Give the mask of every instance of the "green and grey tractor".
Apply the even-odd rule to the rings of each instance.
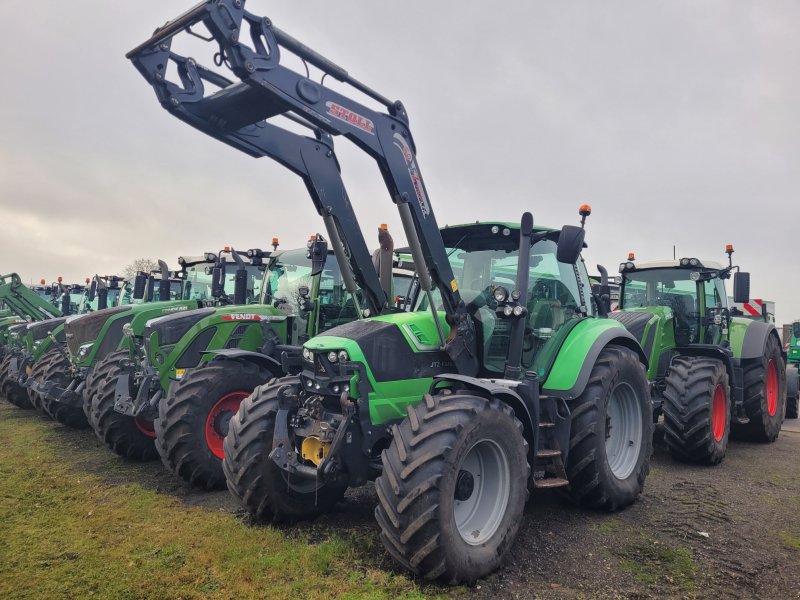
[[[44,363],[32,373],[28,381],[32,390],[40,395],[46,412],[62,423],[72,427],[82,428],[89,425],[84,409],[84,391],[96,363],[109,353],[119,349],[125,342],[125,324],[141,330],[148,318],[196,308],[211,300],[189,292],[187,286],[197,270],[203,271],[215,263],[216,255],[212,253],[184,262],[179,273],[170,272],[166,264],[160,260],[160,276],[139,272],[134,281],[131,303],[108,308],[83,315],[69,317],[64,324],[65,346],[55,346]],[[120,293],[123,302],[128,294]]]
[[[375,159],[403,224],[422,297],[415,312],[400,312],[368,282],[359,286],[366,294],[364,317],[315,336],[304,344],[301,373],[270,380],[242,402],[225,438],[223,468],[229,488],[257,518],[294,521],[330,511],[348,489],[375,479],[378,504],[375,514],[386,550],[404,567],[429,579],[472,582],[499,567],[514,544],[530,489],[557,488],[580,504],[614,511],[637,500],[648,472],[652,443],[652,412],[646,376],[647,361],[637,340],[618,322],[606,317],[606,307],[594,297],[581,256],[587,207],[583,208],[581,226],[534,227],[531,213],[524,213],[519,222],[480,222],[439,229],[420,171],[406,109],[356,80],[338,66],[278,28],[269,19],[247,12],[243,0],[207,0],[155,31],[152,37],[128,54],[170,113],[223,142],[256,156],[282,135],[281,118],[291,115],[331,135],[345,136]],[[342,217],[353,210],[348,197],[340,193],[312,196],[338,258],[338,247],[363,237],[356,222]],[[171,50],[174,36],[201,29],[221,60],[211,69]],[[339,173],[330,139],[317,136],[302,143],[304,162]],[[293,54],[340,81],[336,91],[282,64],[282,54]],[[337,91],[356,88],[386,110],[374,110]],[[374,270],[361,261],[352,272],[355,278],[372,277]],[[217,74],[224,66],[239,82]]]
[[[98,361],[86,389],[84,406],[90,424],[99,438],[113,451],[126,458],[144,460],[157,459],[154,424],[159,400],[168,388],[171,380],[180,378],[186,371],[200,362],[209,343],[212,349],[234,348],[241,343],[248,347],[254,336],[247,326],[253,319],[248,306],[260,299],[265,259],[269,259],[270,253],[255,249],[245,253],[226,248],[219,255],[214,266],[205,270],[195,269],[185,278],[184,297],[202,300],[203,306],[164,315],[156,313],[143,320],[137,317],[124,331],[123,340],[119,347]],[[184,323],[188,326],[219,311],[226,315],[221,322],[207,328],[203,334],[190,340],[184,346],[179,343]],[[153,323],[166,322],[165,338],[168,343],[151,345]],[[229,268],[230,263],[236,267],[232,273]]]
[[[749,301],[749,273],[741,272],[732,262],[733,246],[726,247],[728,265],[692,257],[647,263],[627,261],[620,264],[620,308],[610,316],[624,325],[641,343],[649,361],[648,378],[651,384],[655,420],[663,414],[665,442],[672,456],[679,460],[707,464],[717,464],[724,459],[730,435],[762,442],[772,442],[777,438],[784,418],[786,374],[779,335],[772,323],[732,316],[724,284],[734,271],[734,302]]]

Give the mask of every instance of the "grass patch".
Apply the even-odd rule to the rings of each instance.
[[[796,550],[800,551],[800,536],[787,532],[779,532],[779,536],[784,546],[790,549]]]
[[[607,534],[613,534],[618,532],[625,528],[625,524],[621,519],[614,517],[607,517],[600,522],[592,525],[592,529],[600,533]]]
[[[673,548],[651,544],[642,544],[626,548],[621,554],[621,565],[622,569],[629,572],[637,583],[647,585],[659,585],[670,584],[682,591],[690,592],[695,590],[695,581],[697,568],[691,552],[687,547]]]
[[[144,488],[135,482],[137,466],[119,460],[85,433],[81,443],[69,442],[75,435],[60,435],[54,424],[34,418],[33,414],[3,404],[0,409],[0,598],[230,598],[234,597],[297,598],[423,598],[443,594],[443,588],[420,586],[407,576],[381,568],[386,558],[375,533],[369,543],[347,530],[316,528],[313,540],[286,530],[246,525],[231,514],[205,507],[187,505],[171,495]]]

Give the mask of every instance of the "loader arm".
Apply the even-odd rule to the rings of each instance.
[[[133,58],[134,63],[153,87],[162,105],[174,116],[205,133],[253,157],[269,157],[302,178],[317,212],[321,215],[349,291],[353,294],[358,286],[364,292],[370,315],[382,314],[390,305],[383,289],[342,180],[331,137],[307,121],[291,114],[286,115],[290,120],[315,132],[316,138],[303,136],[257,118],[249,104],[262,102],[253,95],[243,98],[238,91],[243,84],[234,84],[225,78],[202,67],[189,58],[180,56],[160,46],[152,52]],[[158,76],[162,65],[171,60],[177,67],[182,81],[181,87]],[[203,96],[206,83],[222,88],[211,107]],[[228,111],[248,113],[248,119],[232,121],[220,116],[219,108],[224,106]],[[177,93],[183,101],[174,102]]]
[[[423,290],[429,293],[434,285],[440,291],[444,309],[451,327],[450,339],[441,341],[460,373],[474,375],[478,370],[474,325],[461,298],[416,158],[416,149],[408,124],[408,116],[401,102],[393,102],[350,76],[345,70],[274,26],[270,19],[246,12],[244,0],[206,0],[155,31],[151,38],[126,55],[154,87],[163,107],[210,134],[229,143],[227,136],[270,125],[265,122],[275,116],[293,113],[331,135],[343,135],[376,160],[393,202],[397,205]],[[378,112],[279,63],[284,49],[386,107],[386,112]],[[170,50],[173,38],[182,31],[218,45],[219,50],[213,59],[218,69],[227,68],[241,81],[235,83],[190,59],[179,57]],[[180,85],[166,81],[168,60],[177,63]],[[212,83],[221,89],[204,97],[201,80]],[[202,23],[211,35],[207,39],[191,29]],[[191,123],[190,114],[202,124]]]
[[[62,316],[61,311],[51,303],[42,298],[23,284],[20,277],[15,273],[0,276],[0,302],[4,302],[15,314],[24,319],[34,321],[38,321]]]

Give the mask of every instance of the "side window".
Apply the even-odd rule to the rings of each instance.
[[[703,287],[705,299],[705,306],[706,310],[714,308],[719,305],[724,307],[726,303],[722,300],[726,295],[720,295],[718,285],[717,287],[718,280],[711,280],[703,282]]]

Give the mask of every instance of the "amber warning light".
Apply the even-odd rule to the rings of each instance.
[[[631,252],[629,252],[628,255],[628,260],[631,261],[635,260],[635,253]]]

